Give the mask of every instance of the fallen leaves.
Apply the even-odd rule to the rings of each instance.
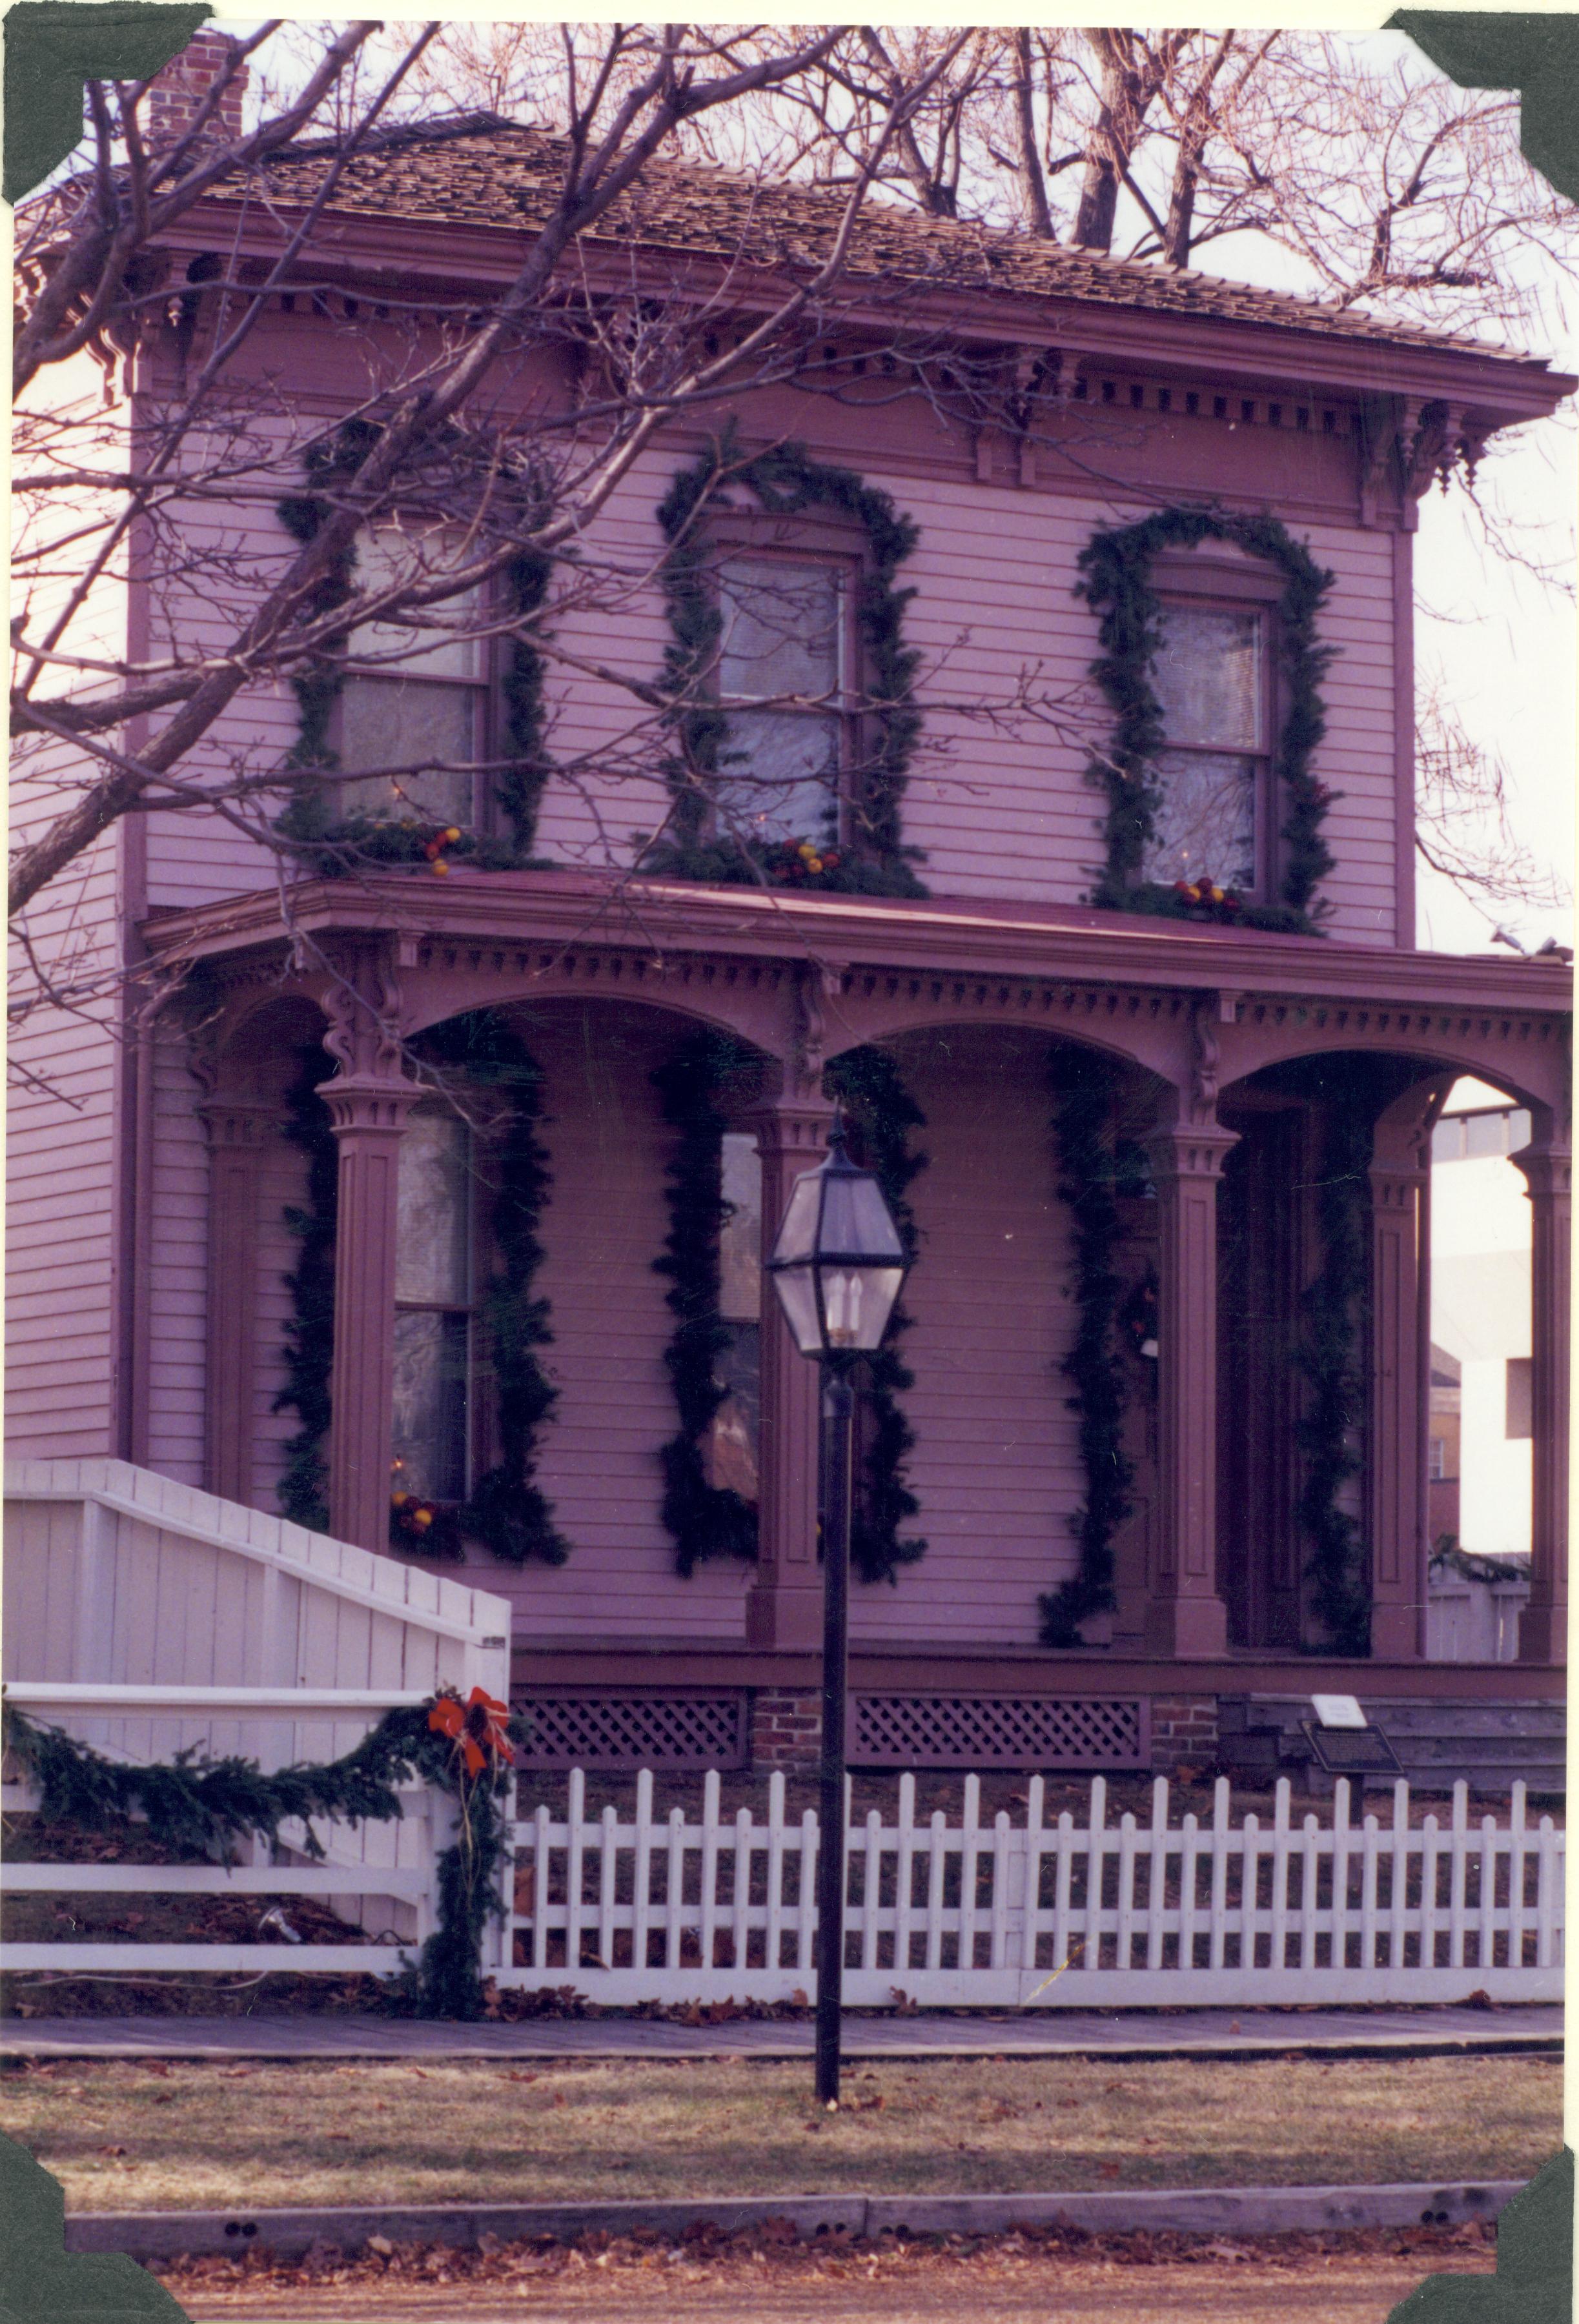
[[[320,2241],[299,2264],[280,2264],[253,2246],[242,2258],[179,2258],[153,2268],[178,2301],[193,2300],[220,2316],[230,2286],[254,2310],[261,2297],[286,2314],[307,2288],[333,2284],[346,2294],[340,2313],[381,2315],[390,2288],[437,2284],[498,2291],[596,2273],[603,2284],[637,2292],[644,2277],[725,2291],[731,2284],[762,2290],[836,2280],[906,2283],[938,2279],[939,2311],[973,2312],[972,2286],[1013,2279],[1029,2302],[1067,2290],[1073,2270],[1172,2267],[1198,2273],[1208,2298],[1214,2269],[1237,2279],[1261,2273],[1281,2280],[1271,2298],[1283,2304],[1299,2279],[1322,2281],[1322,2272],[1344,2267],[1376,2282],[1388,2261],[1412,2274],[1437,2266],[1490,2272],[1495,2233],[1488,2222],[1448,2229],[1330,2231],[1256,2238],[1157,2232],[1101,2236],[1073,2228],[1023,2226],[998,2235],[882,2235],[861,2238],[838,2229],[803,2239],[789,2218],[771,2218],[732,2232],[708,2221],[691,2226],[677,2244],[656,2227],[618,2236],[597,2230],[568,2244],[546,2236],[510,2243],[486,2234],[473,2250],[372,2236],[356,2255]]]

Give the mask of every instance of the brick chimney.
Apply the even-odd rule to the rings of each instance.
[[[213,85],[221,78],[232,43],[224,35],[207,30],[199,33],[155,78],[147,96],[143,134],[150,151],[166,151],[187,133]],[[242,109],[248,72],[244,65],[230,79],[208,131],[217,141],[229,142],[243,134]]]

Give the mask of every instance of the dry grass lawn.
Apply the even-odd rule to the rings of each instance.
[[[0,2072],[0,2124],[62,2181],[71,2209],[558,2200],[735,2194],[965,2192],[1528,2177],[1560,2145],[1560,2063],[1555,2057],[1411,2060],[1408,2063],[1164,2061],[895,2060],[850,2070],[844,2112],[820,2115],[811,2102],[809,2064],[703,2059],[527,2064],[62,2062]]]

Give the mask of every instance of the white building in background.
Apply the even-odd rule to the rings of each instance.
[[[1459,1080],[1433,1136],[1431,1187],[1431,1305],[1432,1374],[1430,1448],[1433,1542],[1454,1533],[1464,1552],[1484,1556],[1529,1552],[1531,1536],[1531,1210],[1522,1176],[1507,1157],[1529,1141],[1530,1116],[1482,1081]]]

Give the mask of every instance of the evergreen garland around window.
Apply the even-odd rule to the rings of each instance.
[[[646,872],[716,883],[804,887],[836,892],[919,897],[927,893],[912,868],[922,853],[903,843],[901,807],[923,716],[912,696],[921,656],[903,642],[904,615],[914,590],[898,586],[897,574],[920,537],[913,521],[897,512],[891,496],[845,468],[819,464],[797,444],[781,446],[747,461],[727,437],[675,477],[656,514],[668,543],[663,586],[673,637],[663,659],[662,688],[676,706],[671,722],[678,746],[664,767],[673,803],[664,835],[642,844],[637,868]],[[869,556],[858,583],[857,623],[864,651],[863,696],[874,705],[861,720],[876,739],[862,755],[859,790],[849,805],[859,838],[853,847],[817,846],[820,834],[784,842],[747,842],[711,833],[713,784],[727,743],[727,715],[706,695],[723,635],[723,616],[709,576],[708,507],[736,484],[749,491],[764,512],[785,518],[817,509],[849,516],[862,528]]]
[[[452,858],[487,870],[545,867],[533,852],[542,797],[553,767],[546,744],[543,659],[526,628],[542,610],[553,562],[540,551],[522,550],[505,570],[508,602],[523,630],[511,639],[503,685],[507,770],[494,778],[494,796],[509,826],[508,837],[443,826],[416,817],[395,819],[336,813],[334,786],[315,779],[338,772],[340,761],[329,741],[330,720],[345,678],[341,653],[319,655],[290,680],[298,708],[299,733],[285,763],[299,778],[276,828],[320,877],[339,877],[359,869],[407,866],[444,872]],[[374,423],[348,421],[330,441],[311,447],[305,464],[308,491],[282,500],[276,511],[287,530],[303,546],[314,540],[331,511],[333,489],[354,475],[378,438]],[[346,603],[353,589],[356,560],[354,544],[322,575],[306,608],[309,619],[319,619]]]
[[[1343,1506],[1345,1490],[1362,1471],[1359,1442],[1366,1418],[1370,1275],[1370,1163],[1373,1131],[1366,1111],[1334,1092],[1329,1095],[1316,1206],[1322,1267],[1302,1300],[1302,1332],[1297,1359],[1309,1394],[1295,1434],[1305,1459],[1296,1515],[1307,1546],[1306,1574],[1311,1588],[1311,1609],[1327,1636],[1310,1650],[1365,1658],[1371,1651],[1370,1557],[1364,1528]]]
[[[308,1044],[299,1052],[298,1069],[288,1091],[284,1138],[305,1156],[307,1167],[306,1202],[285,1209],[284,1222],[298,1243],[296,1264],[285,1279],[292,1301],[283,1351],[285,1383],[273,1400],[272,1412],[294,1411],[300,1425],[285,1447],[284,1466],[277,1489],[280,1507],[288,1519],[320,1533],[328,1530],[327,1441],[331,1414],[338,1156],[328,1108],[317,1090],[334,1072],[332,1062],[319,1044]]]
[[[451,1511],[403,1495],[392,1502],[391,1545],[420,1554],[460,1560],[467,1539],[479,1541],[504,1563],[521,1566],[531,1560],[556,1566],[566,1562],[571,1546],[555,1525],[552,1508],[535,1481],[536,1444],[559,1400],[537,1352],[553,1341],[549,1303],[534,1289],[545,1252],[538,1231],[551,1184],[548,1154],[538,1134],[543,1120],[541,1070],[524,1040],[501,1012],[481,1009],[450,1020],[424,1038],[423,1049],[435,1064],[459,1072],[473,1087],[499,1093],[506,1107],[491,1216],[492,1239],[501,1264],[485,1286],[480,1307],[494,1386],[499,1460],[478,1480],[463,1507]]]
[[[733,1084],[740,1084],[754,1073],[754,1055],[721,1031],[706,1028],[687,1036],[652,1076],[665,1123],[679,1134],[666,1172],[669,1233],[653,1269],[669,1280],[665,1300],[676,1320],[665,1354],[679,1417],[678,1432],[660,1450],[664,1482],[660,1517],[676,1545],[677,1571],[688,1579],[698,1563],[720,1556],[755,1560],[759,1548],[757,1509],[734,1489],[709,1483],[703,1448],[714,1419],[728,1392],[717,1379],[717,1360],[730,1342],[731,1326],[721,1318],[720,1234],[729,1212],[723,1192],[722,1139],[729,1120],[719,1101]]]
[[[898,1570],[925,1556],[928,1542],[902,1531],[921,1506],[908,1483],[905,1467],[917,1438],[899,1399],[915,1385],[898,1344],[914,1323],[901,1301],[895,1307],[884,1346],[863,1360],[859,1370],[863,1451],[852,1526],[851,1568],[861,1582],[897,1584]],[[896,1060],[884,1049],[869,1045],[835,1057],[825,1071],[825,1087],[844,1107],[857,1159],[876,1173],[898,1226],[907,1259],[914,1262],[919,1240],[908,1189],[930,1159],[912,1144],[911,1132],[925,1126],[926,1118],[905,1086]]]
[[[1091,672],[1116,716],[1112,741],[1087,766],[1086,779],[1107,795],[1105,865],[1089,899],[1094,905],[1131,912],[1226,922],[1284,933],[1319,934],[1325,909],[1316,890],[1335,862],[1321,834],[1325,817],[1337,797],[1314,773],[1314,757],[1326,728],[1320,686],[1334,650],[1317,642],[1317,615],[1334,578],[1271,516],[1230,516],[1198,509],[1170,509],[1094,536],[1078,560],[1084,577],[1076,589],[1099,614],[1101,653]],[[1193,547],[1205,540],[1223,540],[1274,565],[1285,577],[1277,626],[1286,706],[1271,762],[1273,795],[1282,812],[1279,893],[1277,902],[1260,905],[1215,890],[1146,881],[1141,872],[1160,799],[1154,762],[1167,742],[1162,709],[1150,678],[1161,639],[1162,604],[1150,579],[1155,557],[1168,547]]]
[[[1070,1213],[1075,1265],[1076,1334],[1060,1369],[1074,1388],[1068,1406],[1077,1414],[1079,1451],[1085,1483],[1085,1499],[1070,1521],[1080,1550],[1077,1571],[1054,1591],[1039,1597],[1042,1644],[1067,1650],[1084,1645],[1080,1625],[1090,1617],[1115,1609],[1113,1538],[1130,1514],[1133,1466],[1124,1447],[1124,1423],[1130,1397],[1130,1376],[1121,1348],[1126,1286],[1116,1260],[1123,1227],[1119,1204],[1121,1166],[1114,1136],[1116,1067],[1094,1052],[1055,1052],[1053,1129],[1058,1175],[1057,1193]]]
[[[182,1751],[171,1765],[129,1764],[109,1758],[56,1728],[37,1726],[10,1704],[0,1707],[5,1748],[37,1788],[40,1821],[97,1833],[134,1819],[153,1842],[183,1857],[233,1862],[235,1842],[245,1838],[276,1844],[283,1824],[300,1822],[291,1844],[315,1861],[324,1857],[311,1818],[353,1822],[397,1821],[403,1813],[398,1787],[415,1776],[457,1797],[457,1840],[438,1858],[438,1924],[405,1984],[422,2015],[474,2020],[483,2016],[482,1943],[488,1918],[503,1916],[497,1881],[513,1840],[505,1809],[512,1745],[526,1741],[525,1730],[478,1687],[466,1703],[447,1688],[421,1706],[391,1709],[351,1752],[330,1763],[264,1773],[255,1762],[235,1756],[210,1761]]]

